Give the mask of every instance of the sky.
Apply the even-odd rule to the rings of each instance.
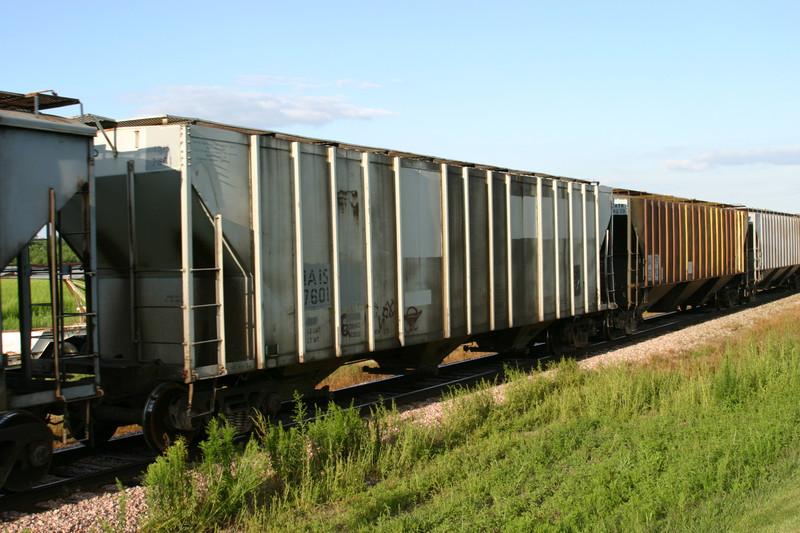
[[[34,5],[4,0],[0,45],[5,52],[0,70],[0,90],[23,93],[49,89],[82,100],[85,112],[117,119],[171,114],[507,168],[597,181],[610,186],[800,214],[800,1],[642,1],[416,2],[217,1],[57,2],[41,0]]]

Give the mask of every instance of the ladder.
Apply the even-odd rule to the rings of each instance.
[[[72,232],[62,232],[61,216],[55,212],[55,193],[53,189],[49,189],[49,206],[46,236],[48,262],[47,267],[47,277],[49,288],[48,301],[34,303],[31,293],[31,280],[33,276],[28,247],[24,246],[17,257],[18,292],[20,315],[20,364],[25,384],[42,379],[52,379],[54,398],[66,403],[90,399],[102,395],[96,333],[97,327],[92,295],[95,291],[94,253],[94,241],[90,231],[89,198],[90,193],[86,186],[82,192],[83,215],[80,228]],[[72,278],[72,272],[63,262],[64,237],[75,237],[81,240],[84,263],[84,278],[86,295],[83,306],[78,305],[77,313],[64,311],[64,303],[68,300],[64,292],[69,283],[74,287],[67,291],[79,293]],[[49,320],[52,339],[49,345],[43,352],[47,362],[52,361],[50,365],[38,361],[34,365],[34,354],[32,348],[33,310],[38,307],[49,307]],[[75,319],[84,324],[86,329],[85,342],[76,345],[67,343],[69,332],[67,322]],[[74,382],[68,382],[67,361],[85,377],[79,380],[84,385],[76,386]],[[91,386],[86,385],[88,381],[92,382]]]
[[[143,361],[145,347],[149,345],[167,345],[182,346],[184,351],[184,368],[187,383],[196,380],[195,352],[197,347],[211,344],[215,346],[216,371],[212,369],[207,377],[215,377],[226,374],[226,358],[224,336],[225,327],[224,298],[224,278],[223,263],[226,244],[223,236],[221,215],[212,215],[201,201],[200,204],[204,213],[213,226],[214,234],[214,267],[195,268],[190,264],[182,264],[180,268],[141,269],[139,265],[136,230],[135,187],[134,161],[127,162],[127,197],[129,256],[131,329],[132,339],[138,361]],[[195,304],[192,297],[183,290],[181,303],[156,305],[140,303],[141,276],[159,274],[180,277],[182,287],[189,287],[189,291],[193,291],[195,286],[195,273],[213,272],[215,289],[213,302]],[[188,322],[189,337],[178,340],[152,339],[142,331],[142,313],[156,309],[164,309],[173,310],[182,315],[182,322]],[[215,310],[215,334],[209,338],[197,338],[195,326],[195,312],[210,308]],[[182,224],[189,224],[188,217],[182,217]]]

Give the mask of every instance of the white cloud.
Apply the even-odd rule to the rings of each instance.
[[[709,169],[709,164],[705,162],[697,162],[689,160],[666,160],[662,165],[662,167],[668,170],[693,171],[699,171]]]
[[[240,75],[235,78],[241,85],[248,86],[264,87],[271,86],[280,86],[303,87],[314,84],[313,79],[302,77],[292,77],[263,75]]]
[[[382,88],[382,85],[376,83],[351,79],[343,79],[330,82],[325,82],[303,77],[291,77],[264,75],[240,75],[235,78],[242,85],[250,87],[272,87],[277,86],[290,87],[296,91],[303,91],[313,89],[336,88],[347,88],[364,90]]]
[[[783,148],[777,148],[756,150],[712,152],[703,156],[711,165],[741,165],[763,163],[777,165],[800,165],[800,147],[787,147]]]
[[[719,166],[748,165],[758,164],[781,165],[800,165],[800,147],[783,147],[777,148],[750,150],[713,151],[700,155],[694,159],[676,160],[672,159],[663,162],[662,167],[669,170],[690,171],[700,171]]]
[[[360,89],[375,89],[383,87],[378,84],[370,82],[362,82],[357,80],[347,79],[342,79],[344,80],[339,80],[333,83],[337,87],[350,87]]]
[[[226,123],[264,128],[284,127],[297,124],[320,125],[339,119],[369,119],[394,114],[389,110],[356,106],[343,96],[316,96],[291,93],[278,94],[264,91],[245,90],[237,87],[203,86],[170,86],[157,88],[150,92],[128,95],[139,113],[146,115],[168,114],[198,118]],[[257,82],[262,86],[271,83],[278,86],[285,85],[296,87],[304,83],[298,78],[264,77]]]
[[[656,157],[660,158],[667,157],[673,157],[685,151],[687,147],[683,146],[672,145],[670,146],[664,146],[659,150],[643,154],[647,157]]]

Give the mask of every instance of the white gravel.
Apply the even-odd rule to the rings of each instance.
[[[102,532],[104,522],[116,528],[120,526],[119,516],[121,495],[114,484],[103,488],[104,493],[76,493],[66,499],[52,501],[41,505],[51,509],[37,514],[3,513],[2,518],[6,522],[2,524],[3,531],[12,532],[20,532],[28,530],[34,532]],[[126,526],[122,531],[129,532],[139,531],[136,525],[138,519],[144,516],[146,509],[143,487],[125,488],[126,510]]]
[[[800,313],[800,295],[793,295],[777,301],[751,309],[744,310],[672,333],[630,345],[617,350],[600,354],[579,362],[582,367],[589,368],[632,362],[644,362],[654,356],[676,356],[705,345],[719,343],[731,338],[745,329],[783,313]],[[107,486],[103,494],[85,493],[76,494],[67,499],[52,501],[42,506],[50,509],[36,514],[24,514],[7,512],[0,514],[0,528],[10,533],[28,530],[34,532],[101,532],[104,521],[118,527],[120,494],[115,486]],[[139,487],[125,489],[126,507],[126,526],[124,531],[137,531],[136,523],[146,512],[143,489]],[[441,418],[446,407],[434,399],[413,406],[402,414],[403,418],[424,423],[434,423]],[[498,396],[502,397],[502,385],[497,390]]]
[[[707,345],[716,344],[732,338],[736,335],[760,323],[777,317],[782,314],[796,314],[800,308],[800,294],[795,294],[751,309],[746,309],[665,335],[628,346],[581,361],[580,365],[586,368],[593,368],[626,362],[646,361],[654,356],[677,356]]]

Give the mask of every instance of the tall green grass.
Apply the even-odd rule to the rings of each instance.
[[[188,470],[183,444],[177,444],[146,474],[151,516],[142,528],[153,531],[235,530],[266,531],[720,531],[781,530],[800,513],[800,502],[792,500],[800,459],[800,335],[790,319],[717,350],[707,350],[682,359],[662,359],[645,366],[630,365],[590,372],[567,360],[533,376],[518,374],[504,389],[504,401],[497,400],[486,383],[469,394],[456,390],[440,420],[432,424],[400,423],[396,410],[380,409],[367,421],[332,405],[329,417],[288,428],[261,426],[261,434],[240,453],[212,454],[213,462]],[[210,447],[229,446],[225,432],[213,429]],[[776,509],[773,515],[762,515],[760,508]]]
[[[19,328],[19,319],[20,315],[17,283],[17,279],[0,279],[0,296],[2,300],[2,326],[4,330],[14,330]],[[31,279],[31,299],[33,303],[50,303],[50,286],[48,280],[38,279]],[[35,305],[32,309],[32,327],[52,327],[51,309],[49,305]],[[65,287],[64,292],[63,313],[77,313],[77,306]],[[80,318],[71,318],[67,320],[67,324],[74,324],[79,322]]]
[[[199,531],[212,530],[219,524],[224,523],[243,509],[259,501],[259,490],[270,478],[270,465],[267,455],[258,449],[256,441],[252,440],[238,453],[233,442],[234,428],[221,425],[214,419],[207,429],[208,437],[200,446],[202,457],[196,469],[189,469],[187,444],[180,440],[170,447],[165,454],[149,467],[144,483],[149,511],[148,521],[144,526],[145,530],[160,531]]]

